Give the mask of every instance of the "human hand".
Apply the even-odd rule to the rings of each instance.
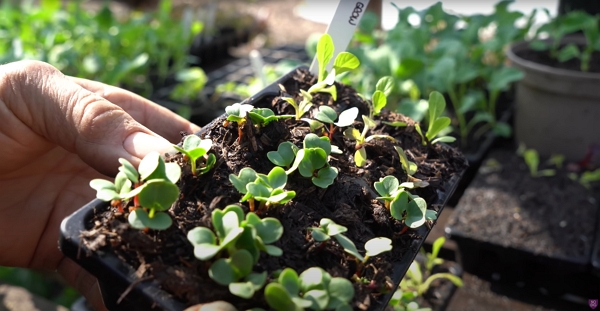
[[[117,175],[118,158],[125,158],[135,165],[151,150],[165,151],[181,139],[180,131],[197,132],[199,128],[166,109],[125,90],[88,80],[66,77],[55,68],[45,63],[32,61],[21,61],[0,66],[0,204],[0,265],[42,269],[57,270],[88,299],[97,310],[104,310],[95,279],[72,261],[64,257],[57,247],[59,228],[62,219],[95,197],[95,191],[88,186],[91,179]]]

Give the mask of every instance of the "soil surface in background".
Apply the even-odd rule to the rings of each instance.
[[[498,149],[491,152],[487,161],[482,166],[478,175],[467,189],[457,205],[453,216],[449,222],[449,226],[467,236],[507,247],[515,248],[552,257],[568,257],[579,260],[586,260],[590,253],[598,212],[597,199],[592,197],[592,193],[576,181],[571,180],[564,169],[558,171],[557,176],[532,178],[523,158],[515,154],[514,149]],[[540,169],[550,168],[543,162],[547,159],[541,159]]]

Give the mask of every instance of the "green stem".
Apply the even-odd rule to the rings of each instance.
[[[188,156],[190,162],[192,173],[195,177],[196,175],[196,163],[197,159],[193,159],[192,157]]]
[[[155,214],[155,210],[156,209],[152,208],[150,209],[148,214],[149,218],[153,218]]]

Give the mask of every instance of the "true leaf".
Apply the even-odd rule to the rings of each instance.
[[[437,92],[438,91],[434,91],[430,93],[429,102],[429,120],[430,124],[440,117],[442,114],[444,110],[446,105],[445,100],[441,93]]]
[[[426,134],[426,136],[428,140],[432,140],[438,133],[450,125],[451,121],[452,120],[448,117],[441,117],[430,123],[429,128]]]
[[[319,68],[318,81],[323,81],[325,77],[326,66],[328,65],[334,53],[334,46],[332,38],[329,34],[323,34],[319,40],[317,46],[317,59],[319,64]]]
[[[375,115],[378,115],[382,109],[386,106],[387,102],[387,99],[385,95],[382,91],[377,90],[373,95],[372,101]]]
[[[351,53],[347,52],[340,52],[337,56],[334,62],[333,68],[335,69],[336,75],[338,75],[351,70],[358,68],[360,65],[360,61],[356,56]]]
[[[402,148],[398,146],[394,146],[395,149],[399,155],[400,161],[403,168],[406,171],[407,175],[413,175],[417,170],[417,166],[414,162],[408,161],[407,157]]]
[[[385,96],[389,96],[392,92],[393,91],[395,82],[393,77],[389,76],[385,76],[381,78],[377,81],[376,87],[376,91],[382,91]]]

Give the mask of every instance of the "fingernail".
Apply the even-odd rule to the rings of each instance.
[[[141,132],[137,132],[128,136],[123,143],[124,149],[130,154],[141,159],[146,155],[152,151],[157,151],[161,153],[161,154],[169,151],[173,148],[171,143],[165,139],[161,137],[151,135]]]

